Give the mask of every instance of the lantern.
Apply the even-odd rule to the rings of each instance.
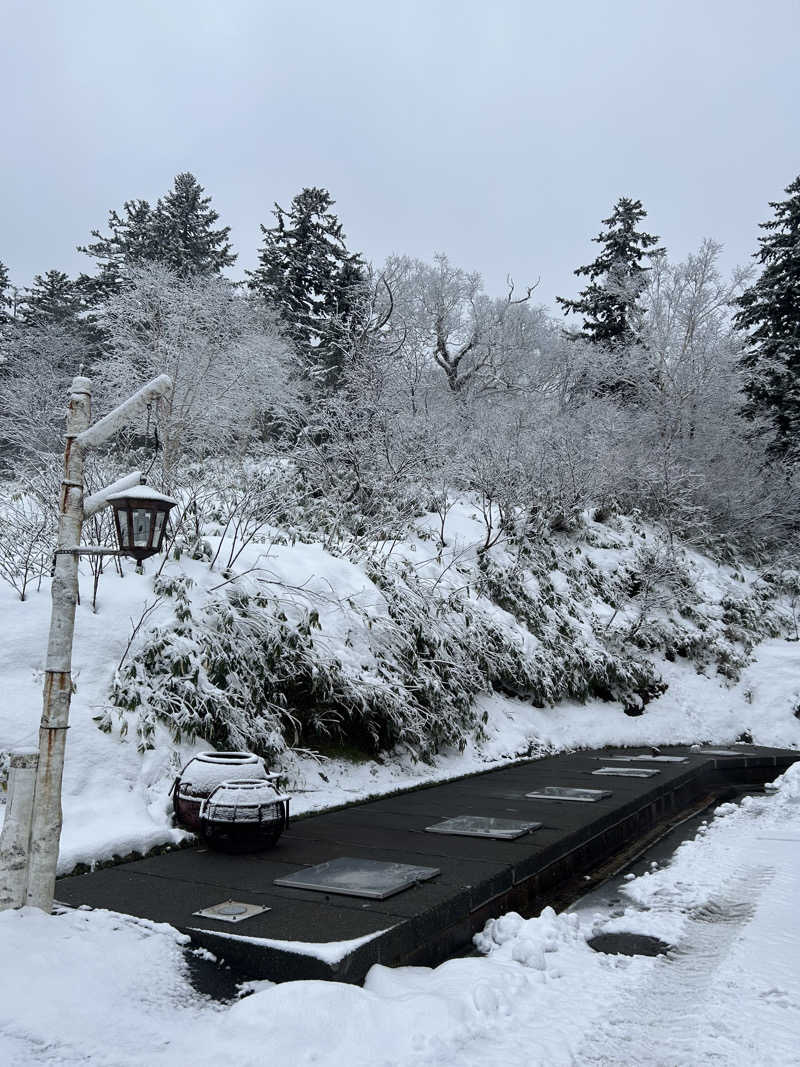
[[[139,563],[161,550],[169,511],[178,502],[144,485],[140,485],[109,497],[107,502],[112,505],[119,544],[121,554],[133,557]]]

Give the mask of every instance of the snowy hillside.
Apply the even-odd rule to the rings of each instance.
[[[370,551],[331,554],[322,544],[275,529],[245,547],[229,570],[230,532],[219,554],[221,527],[212,523],[179,559],[147,561],[145,575],[106,573],[100,582],[96,614],[90,606],[91,573],[83,574],[74,658],[75,685],[65,775],[61,871],[177,841],[184,835],[171,825],[168,791],[175,774],[194,752],[208,747],[253,747],[284,775],[298,813],[563,748],[628,743],[729,742],[747,732],[759,744],[800,746],[800,645],[795,641],[794,614],[767,576],[683,549],[669,559],[654,531],[626,517],[583,518],[574,528],[520,549],[502,541],[484,553],[485,516],[464,497],[445,516],[422,515],[405,541],[374,544]],[[46,580],[21,603],[9,587],[0,587],[4,627],[0,659],[5,698],[0,720],[0,752],[36,743],[49,598]]]

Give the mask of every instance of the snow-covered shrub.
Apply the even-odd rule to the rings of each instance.
[[[175,597],[175,620],[156,629],[114,680],[111,698],[120,709],[136,712],[140,748],[151,745],[157,719],[167,723],[176,738],[200,736],[220,748],[248,748],[273,761],[289,746],[330,738],[343,738],[374,751],[402,741],[423,753],[432,745],[431,731],[419,718],[417,705],[402,698],[380,679],[355,679],[344,671],[340,662],[315,645],[313,631],[321,626],[315,610],[290,620],[276,598],[234,586],[207,600],[195,619],[189,599],[190,580],[180,577],[161,580],[157,590]]]
[[[780,561],[762,573],[762,577],[771,593],[776,594],[784,598],[786,605],[788,639],[794,641],[800,641],[800,571],[793,560],[788,563]]]
[[[687,563],[667,551],[664,544],[646,542],[620,570],[617,583],[623,597],[628,599],[628,611],[620,613],[625,621],[614,630],[609,628],[609,638],[620,647],[632,645],[648,653],[661,653],[667,660],[688,659],[701,671],[713,666],[717,673],[733,682],[738,680],[742,670],[751,662],[754,645],[766,637],[777,636],[785,623],[770,591],[766,588],[747,597],[724,596],[718,605],[704,604],[697,588],[695,577]]]
[[[463,748],[468,739],[481,737],[482,721],[474,697],[491,689],[527,698],[542,707],[566,698],[619,700],[635,713],[665,688],[651,662],[605,648],[568,610],[568,603],[544,580],[536,597],[526,587],[522,571],[501,568],[483,553],[474,589],[431,584],[408,565],[374,560],[367,565],[369,579],[382,594],[388,616],[368,622],[369,661],[356,670],[332,653],[317,612],[264,593],[261,585],[237,582],[193,605],[190,580],[183,576],[161,577],[156,580],[156,594],[174,598],[174,619],[152,630],[114,679],[112,701],[123,711],[134,712],[140,746],[151,745],[158,720],[167,724],[176,737],[201,737],[219,747],[252,749],[274,762],[286,748],[334,739],[374,752],[401,744],[422,759],[445,747]]]
[[[229,574],[241,555],[251,543],[261,543],[281,537],[275,529],[294,515],[300,501],[295,474],[286,464],[275,462],[258,466],[242,464],[222,476],[210,508],[210,517],[216,524],[215,532],[219,539],[217,547],[210,557],[211,569],[218,563],[223,574]]]
[[[431,752],[448,743],[463,748],[468,737],[480,733],[480,722],[473,708],[474,697],[516,679],[524,684],[528,674],[525,651],[521,641],[495,624],[465,592],[442,590],[440,595],[432,594],[411,568],[374,564],[368,571],[369,577],[385,597],[391,622],[376,651],[381,672],[389,683],[400,681],[408,704],[416,706]]]
[[[478,590],[512,615],[537,641],[529,656],[528,674],[534,683],[525,690],[512,690],[529,697],[535,705],[542,707],[567,698],[585,700],[593,696],[606,700],[618,700],[631,709],[640,709],[666,688],[652,663],[644,659],[636,659],[624,650],[610,651],[586,629],[579,618],[580,606],[557,593],[545,569],[537,570],[535,577],[537,596],[532,595],[529,588],[531,575],[519,567],[503,568],[485,557],[481,560]]]
[[[0,486],[0,579],[8,583],[17,592],[20,600],[25,601],[29,584],[38,580],[50,570],[55,544],[56,519],[55,496],[51,507],[46,506],[35,492],[12,486]]]
[[[788,620],[782,616],[772,602],[768,591],[756,589],[746,596],[736,597],[729,595],[723,598],[721,605],[726,637],[732,642],[737,642],[747,645],[751,648],[756,641],[769,637],[778,637],[784,630]]]
[[[431,418],[408,419],[398,407],[398,401],[386,379],[388,356],[376,350],[367,360],[348,359],[339,391],[306,413],[297,412],[291,462],[297,473],[298,491],[303,498],[302,524],[337,555],[365,550],[377,540],[396,540],[405,535],[414,516],[422,511],[420,504],[429,472],[439,469],[441,427]]]

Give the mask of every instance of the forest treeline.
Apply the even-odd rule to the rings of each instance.
[[[20,485],[35,493],[59,453],[66,388],[81,364],[96,382],[96,409],[101,411],[158,372],[173,375],[175,391],[117,450],[159,450],[153,477],[174,491],[187,464],[224,462],[227,471],[253,457],[278,457],[291,484],[279,490],[287,501],[302,496],[305,515],[357,537],[392,538],[420,510],[445,512],[459,492],[473,494],[488,515],[486,541],[577,524],[583,511],[638,513],[658,525],[671,546],[677,539],[754,559],[792,551],[800,516],[797,475],[800,405],[800,177],[773,203],[753,266],[722,276],[718,244],[708,238],[685,260],[674,262],[659,237],[645,231],[642,202],[621,196],[600,226],[597,257],[574,272],[587,283],[575,299],[559,298],[565,319],[536,304],[535,286],[509,284],[501,295],[487,293],[480,275],[437,255],[428,262],[396,254],[378,266],[351,250],[327,190],[306,187],[264,225],[257,267],[237,284],[224,275],[236,258],[228,231],[196,177],[184,172],[155,204],[129,199],[80,247],[94,267],[76,278],[48,269],[18,290],[0,263],[0,462],[6,485],[6,514],[21,509]]]
[[[79,366],[93,378],[98,415],[162,371],[174,378],[173,396],[148,410],[139,425],[87,462],[88,492],[135,468],[178,499],[165,551],[110,687],[110,705],[96,717],[102,730],[135,728],[142,749],[158,743],[159,726],[224,747],[250,747],[272,760],[332,737],[374,752],[400,744],[423,756],[482,735],[479,693],[495,690],[544,704],[601,696],[637,715],[666,688],[654,657],[680,657],[733,683],[763,637],[798,633],[798,419],[800,411],[800,178],[773,207],[753,266],[723,276],[714,240],[675,263],[659,237],[646,231],[642,202],[621,196],[595,236],[597,257],[575,270],[585,287],[555,315],[537,304],[535,286],[508,284],[503,294],[488,294],[480,276],[438,254],[428,262],[397,254],[378,266],[351,250],[327,190],[306,187],[263,228],[258,266],[237,284],[225,276],[236,255],[209,197],[192,174],[181,174],[157,204],[128,200],[82,247],[95,268],[75,279],[50,269],[17,291],[3,267],[0,345],[0,575],[22,598],[51,568],[66,395]],[[373,616],[332,581],[325,595],[275,576],[274,560],[300,542],[357,570],[384,607]],[[687,548],[695,546],[732,566],[724,593],[714,594]],[[101,511],[83,529],[87,542],[113,544],[109,516]],[[91,556],[94,607],[98,592],[106,556]],[[592,561],[594,549],[612,561],[607,574]]]

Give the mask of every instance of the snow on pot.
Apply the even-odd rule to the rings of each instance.
[[[255,754],[243,751],[225,752],[202,752],[188,762],[175,780],[172,790],[173,804],[176,820],[182,827],[197,832],[200,827],[199,818],[201,804],[221,782],[228,780],[266,780],[267,772],[263,759]]]
[[[274,845],[288,824],[290,797],[278,795],[271,783],[278,775],[270,775],[268,780],[233,780],[224,782],[216,787],[202,804],[199,817],[201,834],[211,847],[227,852],[246,852],[263,850]]]

